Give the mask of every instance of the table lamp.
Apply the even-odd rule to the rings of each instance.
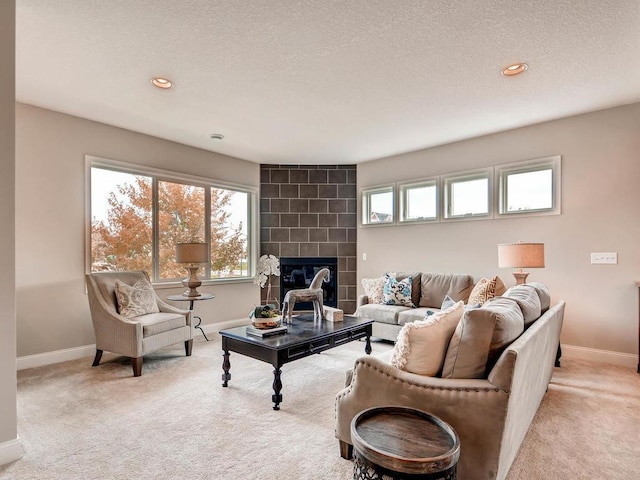
[[[196,289],[203,283],[198,279],[197,272],[201,265],[209,262],[210,254],[209,245],[206,243],[197,243],[179,243],[175,245],[175,259],[176,263],[188,264],[186,267],[189,273],[188,277],[182,280],[182,284],[189,289],[182,294],[186,297],[197,297],[201,295]]]
[[[508,244],[498,244],[498,268],[519,268],[519,272],[513,272],[517,285],[525,283],[529,273],[523,271],[523,268],[541,268],[545,267],[544,254],[544,243],[530,243],[520,242]]]

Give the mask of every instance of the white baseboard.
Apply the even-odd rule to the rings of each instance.
[[[49,352],[19,357],[17,359],[17,370],[21,370],[54,364],[65,361],[74,360],[87,357],[93,357],[95,354],[95,344]],[[201,325],[209,340],[213,340],[215,335],[221,330],[238,326],[247,325],[250,321],[247,319],[238,319],[218,323]],[[194,338],[202,337],[202,332],[198,329],[194,329]]]
[[[562,352],[561,363],[563,358],[586,360],[603,363],[632,368],[636,370],[639,363],[638,356],[631,354],[602,350],[589,348],[585,347],[561,344]]]
[[[95,344],[55,351],[19,357],[17,359],[17,370],[21,370],[31,368],[49,365],[65,361],[74,360],[95,355]]]
[[[17,438],[0,444],[0,465],[4,465],[19,459],[23,457],[25,453],[24,449],[18,437]]]
[[[238,319],[217,323],[203,325],[201,326],[207,336],[211,334],[217,334],[221,330],[235,327],[240,326],[248,325],[251,321],[247,318],[243,319]],[[194,336],[202,335],[199,329],[194,329]],[[214,338],[210,338],[211,341]]]

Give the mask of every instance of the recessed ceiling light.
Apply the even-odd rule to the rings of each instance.
[[[172,82],[168,79],[160,77],[156,77],[151,80],[152,84],[157,87],[163,89],[168,89],[172,87]]]
[[[523,72],[528,69],[528,65],[525,63],[517,63],[510,65],[501,71],[502,75],[507,76],[512,76],[517,75]]]
[[[210,138],[214,140],[222,140],[224,137],[224,135],[216,133],[210,135]]]

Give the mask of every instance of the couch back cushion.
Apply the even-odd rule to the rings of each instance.
[[[461,300],[466,302],[474,285],[474,281],[472,275],[458,274],[422,273],[420,280],[420,292],[419,307],[440,308],[444,299],[447,295],[457,302]]]
[[[394,347],[390,363],[397,368],[413,373],[430,376],[436,376],[441,370],[449,342],[464,312],[464,305],[461,300],[449,308],[438,312],[422,320],[406,323],[399,332],[397,341]]]
[[[519,306],[523,315],[525,329],[541,316],[541,305],[539,295],[535,288],[526,284],[510,287],[503,295],[504,298],[509,298],[515,301]]]
[[[538,294],[540,300],[541,308],[541,314],[545,313],[550,307],[551,299],[550,294],[548,288],[544,284],[537,282],[530,282],[525,284],[535,289]]]
[[[524,319],[520,308],[516,302],[511,299],[501,297],[497,297],[486,303],[480,308],[465,311],[450,341],[445,358],[442,374],[442,378],[484,378],[503,350],[524,331]]]

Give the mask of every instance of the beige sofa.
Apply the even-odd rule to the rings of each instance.
[[[394,405],[411,407],[432,413],[450,424],[460,436],[461,454],[458,466],[459,478],[471,480],[505,479],[550,382],[566,305],[562,300],[549,308],[549,304],[542,307],[544,312],[528,326],[526,330],[503,350],[484,378],[443,378],[423,376],[399,370],[380,358],[365,356],[357,360],[347,386],[337,394],[335,405],[336,416],[335,433],[340,442],[340,453],[345,458],[350,458],[352,452],[350,430],[351,421],[358,412],[371,407]]]
[[[402,280],[410,275],[412,279],[412,298],[415,308],[400,306],[370,303],[367,295],[359,295],[355,315],[374,320],[372,336],[391,341],[395,341],[400,330],[404,324],[412,321],[424,319],[428,310],[435,311],[439,310],[445,297],[448,296],[455,301],[461,300],[466,302],[474,286],[474,279],[471,275],[463,274],[451,274],[414,272],[410,273],[398,273],[395,278]]]

